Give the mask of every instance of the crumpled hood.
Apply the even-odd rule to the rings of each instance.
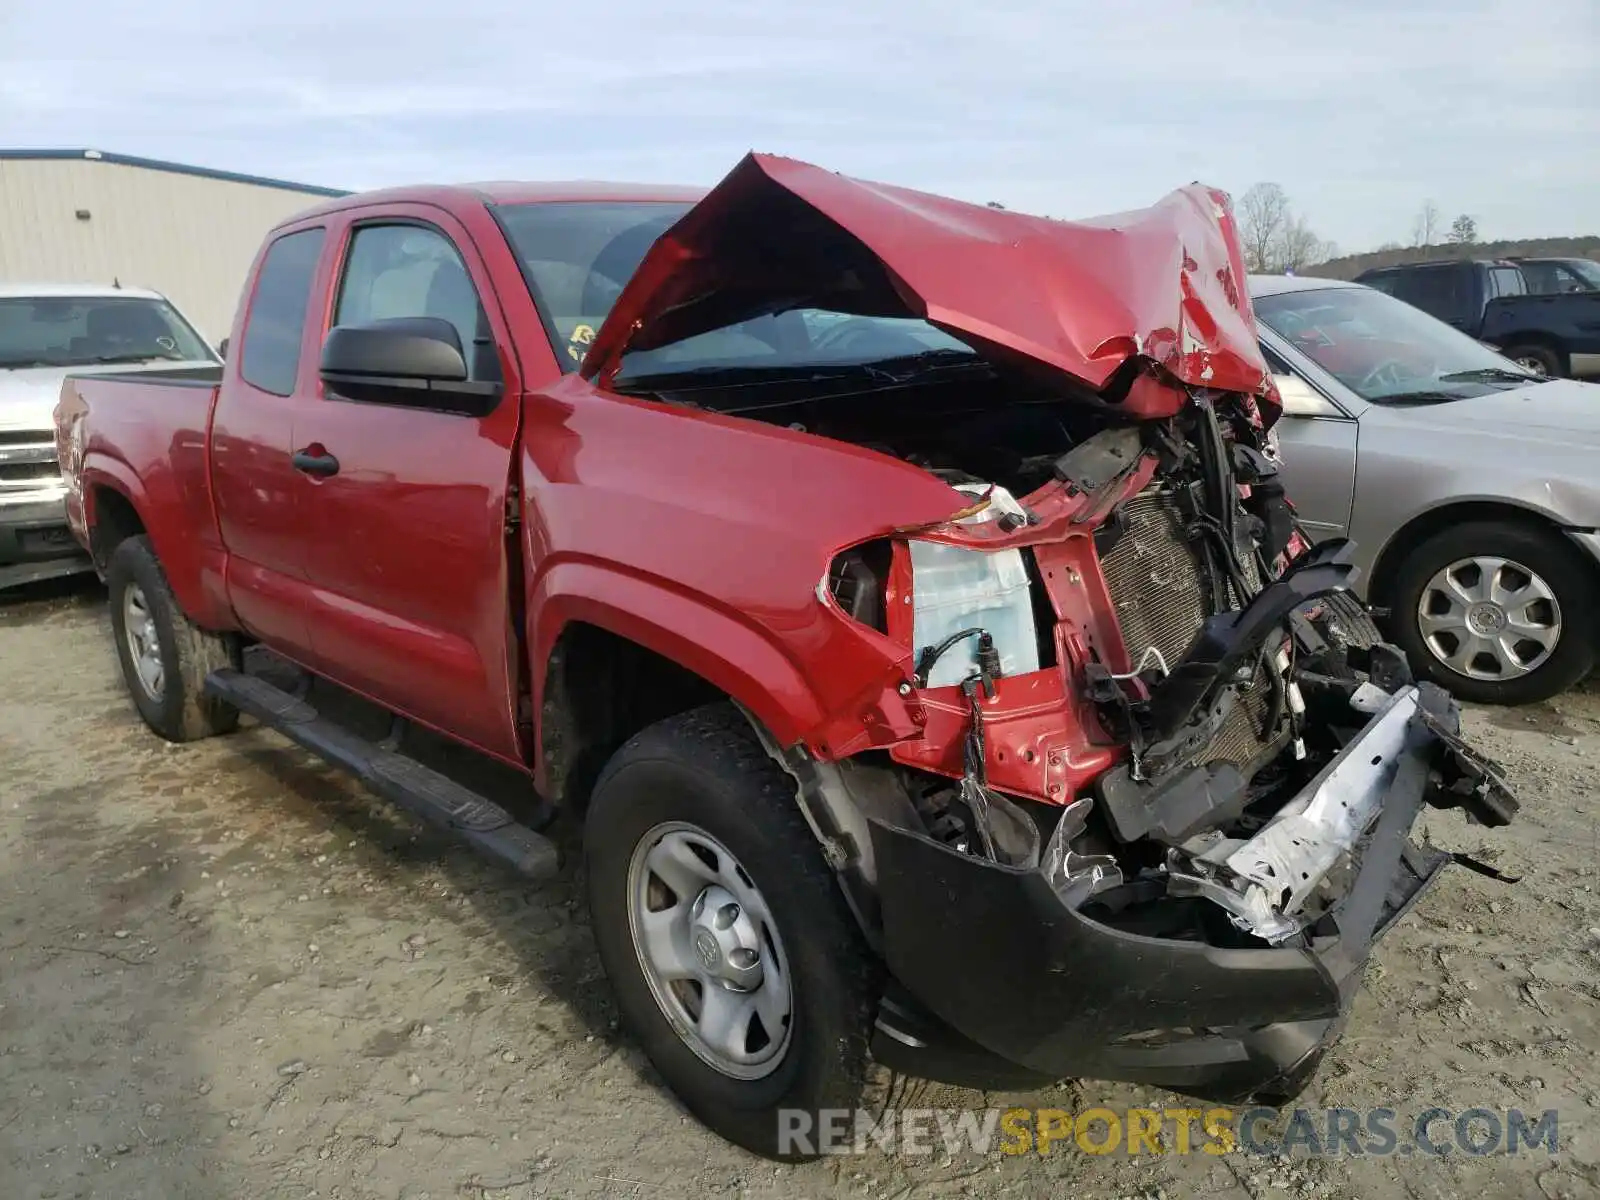
[[[63,382],[69,374],[74,375],[133,372],[151,370],[213,366],[217,364],[205,360],[189,361],[156,360],[148,363],[127,363],[17,369],[0,369],[0,428],[10,429],[49,430],[53,428],[55,407],[60,397]]]
[[[990,356],[1060,373],[1099,391],[1128,359],[1143,356],[1187,385],[1247,393],[1264,399],[1268,423],[1277,417],[1276,398],[1257,342],[1235,222],[1225,193],[1195,183],[1172,193],[1150,208],[1083,221],[1062,221],[975,205],[898,187],[856,180],[787,158],[750,154],[655,243],[625,288],[586,354],[581,373],[607,386],[626,351],[650,349],[750,317],[792,307],[820,307],[863,315],[920,317]]]

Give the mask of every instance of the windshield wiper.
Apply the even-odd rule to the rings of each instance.
[[[1440,382],[1462,382],[1500,380],[1518,383],[1538,383],[1549,382],[1550,377],[1499,367],[1485,367],[1446,374],[1439,377]]]
[[[1396,406],[1436,404],[1459,401],[1470,398],[1460,393],[1437,390],[1418,390],[1407,392],[1400,392],[1371,398],[1371,403]]]
[[[149,353],[131,353],[119,355],[95,355],[87,356],[81,361],[85,364],[102,365],[141,363],[155,361],[182,361],[173,355]]]
[[[28,369],[41,368],[59,365],[48,360],[33,360],[20,359],[16,360],[0,360],[0,369]]]
[[[895,383],[903,383],[931,375],[952,371],[979,371],[992,374],[994,369],[991,364],[968,349],[943,348],[857,364],[859,368],[875,376],[881,376]]]

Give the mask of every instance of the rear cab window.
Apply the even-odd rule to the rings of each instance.
[[[274,240],[267,250],[259,270],[241,338],[239,358],[241,378],[251,386],[274,395],[289,396],[295,391],[311,290],[325,237],[325,229],[318,227],[285,234]]]

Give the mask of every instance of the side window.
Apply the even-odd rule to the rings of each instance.
[[[298,373],[303,333],[312,281],[326,234],[321,227],[283,235],[269,246],[259,271],[241,339],[240,376],[253,387],[284,397],[293,394]]]
[[[1441,319],[1461,319],[1465,313],[1467,300],[1462,284],[1466,272],[1450,266],[1422,268],[1406,274],[1406,288],[1396,291],[1396,296]]]
[[[1397,295],[1397,276],[1392,273],[1371,276],[1360,281],[1369,287],[1389,295]]]
[[[387,319],[423,316],[441,318],[456,328],[471,381],[499,381],[500,369],[491,332],[474,286],[461,257],[450,241],[436,230],[416,225],[362,225],[355,230],[344,268],[333,324],[352,325]]]
[[[1546,262],[1525,262],[1520,265],[1521,273],[1526,283],[1528,293],[1535,295],[1549,295],[1562,290],[1557,265]]]
[[[1527,294],[1528,290],[1521,272],[1517,267],[1494,267],[1489,270],[1489,297],[1494,298]]]
[[[1389,294],[1415,306],[1422,306],[1425,300],[1425,272],[1412,270],[1394,273],[1390,278]]]

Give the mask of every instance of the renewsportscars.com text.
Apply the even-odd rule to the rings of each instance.
[[[1557,1110],[1528,1114],[1520,1110],[1427,1108],[1407,1115],[1390,1108],[1348,1109],[1125,1108],[1093,1107],[1077,1112],[1053,1108],[903,1109],[877,1113],[847,1109],[779,1111],[779,1153],[862,1154],[872,1150],[910,1155],[959,1153],[1132,1155],[1249,1154],[1268,1156],[1482,1156],[1491,1154],[1556,1153],[1560,1142]]]

